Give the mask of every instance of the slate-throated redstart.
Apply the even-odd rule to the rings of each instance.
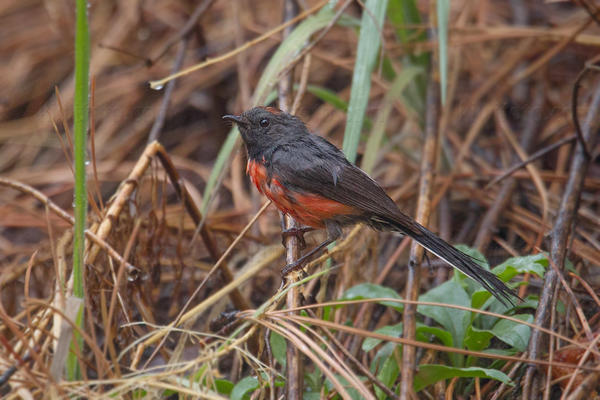
[[[446,242],[402,212],[380,186],[363,171],[348,161],[344,155],[337,147],[321,137],[310,133],[303,122],[299,118],[272,107],[255,107],[239,115],[225,115],[223,119],[233,121],[238,125],[248,153],[247,173],[259,191],[268,197],[282,212],[291,216],[300,224],[314,228],[326,228],[327,240],[284,269],[283,274],[302,265],[307,259],[337,239],[342,234],[341,226],[364,223],[374,229],[394,231],[410,236],[425,248],[479,283],[505,305],[518,296],[492,273],[479,266],[472,258]]]

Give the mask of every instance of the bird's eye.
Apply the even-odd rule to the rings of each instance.
[[[261,127],[265,128],[265,127],[269,126],[269,122],[268,119],[261,119],[259,123]]]

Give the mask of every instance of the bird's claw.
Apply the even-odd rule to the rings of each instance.
[[[282,277],[285,278],[292,272],[297,271],[303,268],[303,263],[294,262],[294,263],[287,264],[282,270],[281,273]]]
[[[297,271],[303,271],[304,264],[303,260],[298,260],[298,261],[288,264],[281,270],[281,274],[283,282],[287,281],[287,276],[291,273]]]
[[[303,250],[306,248],[306,243],[303,235],[307,232],[312,231],[314,228],[307,226],[303,226],[299,227],[295,227],[286,229],[282,231],[282,245],[285,246],[286,238],[293,236],[298,239],[300,249]]]

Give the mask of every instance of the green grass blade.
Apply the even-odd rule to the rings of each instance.
[[[403,92],[409,84],[415,80],[415,78],[424,72],[421,68],[413,67],[409,67],[402,70],[396,77],[392,85],[385,95],[376,117],[374,127],[368,139],[361,167],[364,170],[368,173],[372,172],[381,143],[385,133],[385,129],[394,101],[401,97]]]
[[[335,14],[335,12],[331,6],[326,6],[315,15],[307,18],[297,26],[281,44],[272,56],[259,81],[255,90],[253,97],[252,105],[254,106],[266,103],[274,85],[279,81],[279,75],[307,44],[310,36],[319,30],[324,28],[331,21]],[[220,150],[206,185],[204,192],[202,208],[202,213],[205,214],[209,204],[219,177],[227,164],[235,147],[239,134],[238,128],[234,128],[230,132],[224,144]]]
[[[299,24],[281,44],[271,58],[258,83],[253,98],[253,105],[258,105],[263,103],[267,94],[278,83],[280,73],[286,69],[288,65],[308,43],[309,37],[317,31],[326,27],[335,15],[334,10],[329,6],[325,7],[315,15],[309,17]]]
[[[381,33],[388,0],[367,0],[363,12],[355,65],[353,74],[351,91],[343,143],[343,149],[346,156],[351,162],[355,161],[370,91],[371,83],[371,74],[376,63],[381,40]]]
[[[337,109],[342,111],[347,112],[348,108],[348,103],[344,100],[339,97],[338,94],[326,88],[320,86],[312,85],[307,85],[306,90],[321,100],[333,106]]]
[[[426,40],[425,32],[420,32],[416,29],[411,27],[421,23],[421,19],[415,0],[389,0],[388,11],[388,17],[392,23],[396,28],[396,34],[402,43],[412,43]]]
[[[339,97],[338,94],[326,88],[320,86],[312,85],[307,85],[307,91],[326,103],[330,104],[335,107],[335,108],[344,112],[348,112],[348,102]],[[367,130],[371,129],[373,123],[369,117],[365,117],[363,123],[363,129]]]
[[[84,245],[85,238],[84,234],[86,225],[87,209],[86,174],[86,148],[88,124],[89,70],[89,35],[87,17],[87,0],[77,0],[76,5],[75,65],[74,122],[74,158],[75,180],[74,196],[75,210],[75,221],[73,243],[73,277],[74,281],[73,292],[75,297],[84,299],[83,273]],[[77,359],[74,353],[70,353],[67,359],[67,376],[69,380],[79,379],[80,376]],[[73,340],[77,341],[79,349],[83,349],[83,340],[75,330]],[[83,328],[83,317],[81,309],[76,320],[79,326]]]
[[[396,27],[396,36],[402,44],[413,44],[417,42],[425,42],[427,38],[424,28],[422,31],[411,27],[421,25],[422,21],[415,1],[411,0],[389,0],[387,15],[392,24]],[[400,98],[405,107],[419,117],[422,126],[424,122],[426,89],[428,76],[425,73],[416,77],[413,83],[411,82]],[[409,53],[401,58],[403,67],[417,67],[422,68],[424,72],[429,70],[430,52],[423,52],[419,54]],[[411,47],[407,47],[405,51],[409,51]]]
[[[449,0],[438,0],[436,4],[438,24],[438,35],[439,57],[440,88],[442,105],[445,104],[447,89],[448,61],[448,34],[449,12]]]
[[[202,214],[205,215],[216,185],[222,172],[229,161],[231,157],[232,153],[238,142],[239,137],[239,131],[237,127],[234,127],[229,133],[218,154],[205,188],[201,210]]]
[[[515,386],[509,376],[498,370],[489,368],[474,367],[460,368],[442,365],[421,364],[414,380],[414,389],[417,393],[427,386],[442,380],[450,379],[456,377],[463,377],[470,378],[475,377],[487,379],[493,379],[502,382],[511,386]]]

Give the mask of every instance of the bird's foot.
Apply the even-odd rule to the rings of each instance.
[[[314,228],[307,226],[303,226],[299,227],[289,228],[282,231],[282,245],[285,246],[286,239],[291,236],[295,236],[298,240],[300,249],[303,250],[306,248],[306,243],[303,235],[308,232],[314,230]]]
[[[297,271],[301,271],[303,268],[305,263],[304,260],[300,259],[292,263],[288,264],[283,268],[281,272],[282,278],[285,281],[290,273]]]

